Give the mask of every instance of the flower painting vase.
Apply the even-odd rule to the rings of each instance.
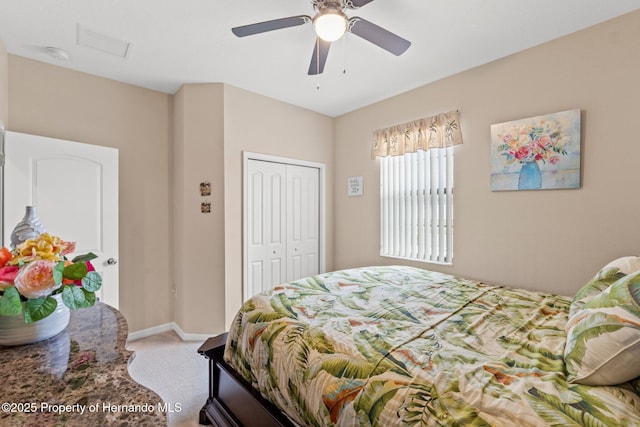
[[[24,322],[24,313],[14,316],[0,316],[0,345],[7,346],[13,346],[33,343],[48,339],[62,332],[68,325],[70,318],[70,309],[63,303],[61,294],[57,294],[52,297],[58,302],[55,311],[43,319],[30,323]]]
[[[522,163],[519,175],[518,184],[518,190],[539,189],[542,187],[542,179],[541,172],[538,165],[537,161],[530,161]]]

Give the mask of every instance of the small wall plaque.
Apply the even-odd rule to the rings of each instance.
[[[363,196],[363,176],[357,176],[355,177],[348,177],[348,196]]]
[[[202,202],[201,205],[201,213],[211,213],[211,203],[209,202]]]
[[[211,194],[211,186],[210,182],[201,182],[200,185],[200,195],[204,197],[205,196],[210,196]]]

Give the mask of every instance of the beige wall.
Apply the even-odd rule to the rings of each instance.
[[[224,206],[224,117],[223,113],[224,89],[223,84],[189,84],[182,87],[174,97],[173,190],[173,242],[174,285],[176,290],[175,307],[175,322],[187,333],[208,334],[224,332],[225,299]],[[200,196],[199,186],[202,181],[211,182],[212,196],[204,197]],[[201,213],[201,205],[203,201],[211,202],[211,213]]]
[[[571,295],[605,263],[619,256],[640,253],[640,229],[637,224],[640,201],[636,195],[640,186],[640,175],[637,170],[640,148],[635,125],[640,115],[640,43],[640,11],[434,83],[359,110],[336,119],[335,206],[335,268],[365,265],[398,263],[402,261],[379,257],[379,163],[370,159],[370,140],[374,129],[453,109],[460,109],[464,144],[455,150],[454,266],[450,267],[419,263],[414,265],[492,282]],[[582,189],[516,192],[490,192],[490,124],[570,109],[582,109]],[[345,197],[346,177],[364,175],[365,196]]]
[[[171,263],[170,228],[169,171],[172,124],[172,96],[15,56],[9,54],[9,130],[112,147],[119,149],[119,223],[120,308],[128,321],[131,332],[173,321],[171,297],[170,268]]]
[[[224,109],[225,149],[225,245],[226,299],[225,304],[227,328],[242,301],[242,152],[247,151],[321,163],[325,163],[327,176],[326,225],[327,248],[326,265],[327,270],[333,270],[333,201],[332,197],[333,179],[333,120],[326,116],[239,89],[225,84],[225,105]]]
[[[8,125],[8,107],[9,103],[8,98],[9,83],[8,72],[8,54],[1,39],[0,39],[0,122],[4,123],[5,127],[9,126]]]

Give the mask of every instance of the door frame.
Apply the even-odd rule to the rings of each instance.
[[[0,243],[3,247],[5,245],[4,238],[4,192],[4,177],[5,155],[5,145],[4,141],[5,135],[5,126],[2,120],[0,120]]]
[[[251,160],[265,161],[298,166],[317,168],[319,171],[319,273],[324,273],[326,270],[326,165],[322,163],[308,161],[272,155],[243,151],[243,193],[242,197],[243,203],[243,225],[242,244],[243,250],[242,299],[243,303],[251,295],[247,295],[248,291],[248,282],[247,284],[248,272],[248,210],[249,203],[248,196],[248,165]]]

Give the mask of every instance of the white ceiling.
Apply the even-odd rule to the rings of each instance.
[[[355,11],[347,11],[348,17],[359,16],[375,23],[411,41],[412,45],[404,55],[397,57],[350,33],[332,45],[324,72],[321,76],[307,76],[315,39],[312,24],[237,39],[231,32],[232,27],[290,16],[315,14],[309,0],[0,0],[0,37],[9,53],[172,94],[184,83],[222,82],[334,117],[372,103],[570,33],[640,8],[639,0],[376,0]],[[126,59],[77,44],[77,30],[78,26],[133,44]],[[45,46],[60,47],[70,53],[70,59],[62,63],[46,55]]]

